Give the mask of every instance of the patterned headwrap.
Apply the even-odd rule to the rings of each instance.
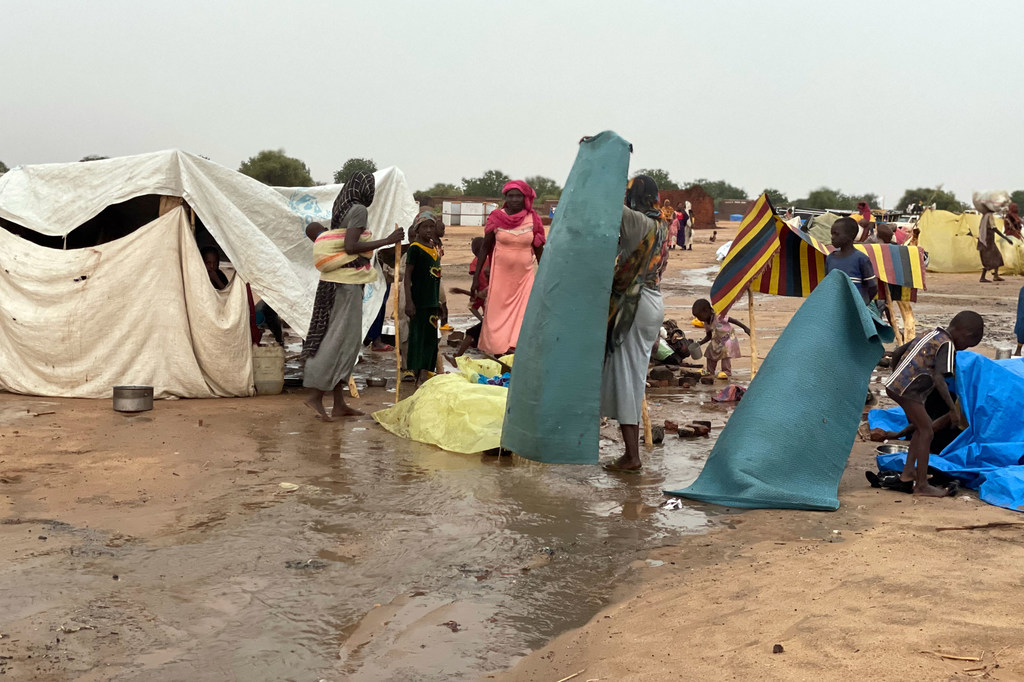
[[[413,227],[418,227],[421,223],[429,221],[436,222],[437,218],[434,212],[430,209],[425,209],[419,213],[413,223]]]
[[[659,199],[657,183],[651,177],[644,175],[638,175],[628,182],[625,202],[628,207],[656,219],[661,218],[661,213],[657,206]]]
[[[368,208],[373,202],[375,191],[375,177],[370,173],[359,171],[352,175],[342,188],[334,203],[332,211],[331,230],[340,229],[340,223],[353,205],[360,204]]]

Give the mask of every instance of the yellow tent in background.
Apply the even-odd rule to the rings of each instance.
[[[977,247],[977,238],[981,215],[977,214],[956,214],[946,211],[928,209],[923,213],[918,223],[920,234],[919,244],[928,254],[927,270],[935,272],[957,273],[981,271],[981,262]],[[1004,270],[1018,274],[1024,274],[1024,243],[1011,236],[1012,244],[997,236],[996,242],[1004,260]],[[1002,231],[1004,221],[1000,218],[994,218],[995,227]]]

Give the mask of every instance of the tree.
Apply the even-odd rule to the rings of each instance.
[[[533,188],[537,195],[537,201],[542,202],[551,199],[559,199],[562,192],[562,189],[555,180],[542,176],[531,176],[525,178],[525,182]]]
[[[646,175],[652,178],[656,184],[659,190],[676,190],[680,189],[679,185],[671,179],[668,171],[661,169],[641,169],[636,172],[636,175]]]
[[[478,196],[495,198],[501,196],[504,185],[510,181],[510,177],[500,170],[489,170],[481,176],[477,178],[462,178],[462,185],[463,193],[470,196]]]
[[[768,195],[769,200],[776,209],[787,206],[790,202],[786,194],[777,189],[771,188],[765,188],[763,193]]]
[[[835,209],[842,209],[847,207],[847,197],[840,191],[825,187],[819,187],[808,194],[807,198],[799,200],[797,203],[800,207],[820,210]]]
[[[0,162],[0,175],[2,175],[8,171],[9,169],[6,165],[6,164],[1,161]]]
[[[879,203],[878,195],[873,193],[866,193],[859,195],[850,195],[847,197],[848,203],[851,207],[855,207],[857,203],[864,201],[866,203],[871,207],[877,208]]]
[[[937,209],[960,213],[968,207],[958,200],[952,192],[944,191],[940,186],[933,188],[919,188],[906,190],[896,207],[896,211],[905,211],[911,204],[915,204],[919,207],[928,206],[934,203]]]
[[[824,187],[820,187],[809,193],[808,197],[795,202],[799,207],[821,210],[847,210],[852,211],[859,202],[864,201],[870,206],[878,206],[878,196],[873,193],[867,193],[856,195],[848,195],[839,190]]]
[[[85,162],[108,159],[110,157],[99,155],[87,155],[81,159],[80,158],[80,162]]]
[[[414,200],[421,204],[425,204],[431,197],[457,196],[462,194],[461,188],[449,183],[438,183],[425,190],[419,191],[414,193]]]
[[[1024,205],[1024,190],[1018,190],[1011,193],[1010,198],[1011,203],[1015,203],[1019,206]]]
[[[264,150],[242,163],[238,170],[244,174],[268,185],[286,187],[308,187],[313,186],[314,182],[306,164],[299,159],[287,156],[283,149],[278,150]]]
[[[712,181],[708,179],[702,178],[686,184],[687,188],[695,186],[701,186],[714,199],[716,209],[720,207],[722,201],[727,199],[740,200],[744,200],[748,198],[745,190],[735,186],[723,180]]]
[[[364,158],[350,158],[342,167],[342,168],[334,173],[334,182],[340,184],[346,182],[354,173],[359,172],[373,173],[378,170],[376,164],[372,159]]]

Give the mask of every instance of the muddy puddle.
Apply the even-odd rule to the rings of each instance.
[[[332,430],[305,418],[260,423],[252,434],[263,457],[285,452],[307,463],[310,475],[287,478],[298,488],[259,495],[240,473],[235,494],[253,492],[230,519],[216,514],[151,542],[43,519],[11,519],[24,538],[23,559],[8,565],[0,592],[8,623],[25,622],[64,603],[75,603],[62,622],[49,622],[53,656],[62,671],[76,679],[155,680],[279,679],[284,680],[474,680],[503,669],[565,630],[582,625],[610,601],[618,583],[634,574],[630,566],[651,549],[715,525],[717,511],[694,502],[668,511],[661,489],[685,486],[697,476],[714,439],[683,441],[674,436],[646,453],[643,474],[610,474],[595,466],[547,466],[518,458],[455,454],[393,437],[365,419]],[[651,396],[652,411],[693,419],[710,408],[716,426],[724,424],[730,408],[692,402],[668,391]],[[601,455],[608,460],[621,451],[616,428],[602,430]],[[361,364],[362,372],[385,372],[383,360]]]

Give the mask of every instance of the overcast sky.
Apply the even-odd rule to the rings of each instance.
[[[726,179],[753,194],[773,186],[796,198],[823,184],[851,193],[876,192],[892,206],[907,187],[944,185],[966,201],[974,189],[1024,189],[1024,2],[868,1],[683,2],[679,0],[495,2],[488,0],[322,2],[242,0],[108,1],[0,0],[0,160],[9,165],[77,160],[88,153],[115,156],[173,148],[199,153],[232,168],[261,149],[280,148],[308,163],[315,179],[327,182],[347,158],[359,156],[402,168],[414,190],[499,168],[514,177],[542,174],[564,183],[581,136],[612,128],[635,145],[631,168],[662,167],[679,183],[696,178]]]

